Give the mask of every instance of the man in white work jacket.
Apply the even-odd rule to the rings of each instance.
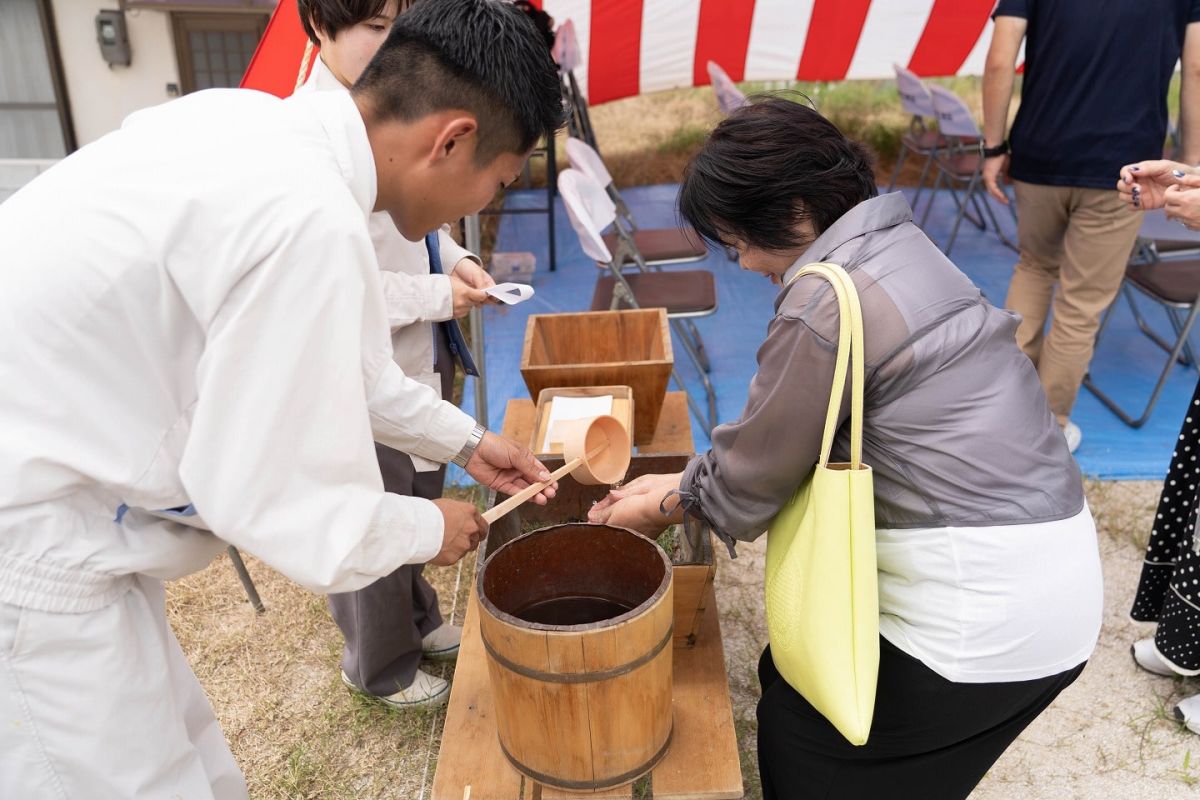
[[[467,504],[400,497],[383,492],[372,439],[433,462],[457,459],[477,480],[511,492],[546,473],[527,451],[488,433],[426,386],[408,380],[392,361],[386,312],[366,221],[372,210],[388,210],[402,233],[413,239],[481,206],[519,171],[534,142],[560,125],[562,114],[556,71],[535,31],[518,11],[496,0],[426,0],[399,21],[353,93],[322,92],[283,101],[251,91],[205,91],[131,116],[122,128],[53,167],[0,206],[0,447],[0,798],[243,798],[247,789],[212,712],[165,620],[162,582],[202,568],[229,541],[316,592],[353,591],[407,563],[451,563],[473,547],[487,527]],[[193,505],[215,535],[138,511]]]

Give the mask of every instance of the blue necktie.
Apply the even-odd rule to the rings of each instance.
[[[465,374],[478,377],[479,373],[474,362],[471,352],[466,342],[461,329],[456,319],[452,319],[437,323],[446,333],[451,351],[462,366]],[[438,234],[434,232],[427,235],[424,240],[428,254],[431,274],[443,274],[440,260],[439,247],[437,238]]]

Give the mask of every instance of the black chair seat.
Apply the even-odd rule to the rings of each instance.
[[[1126,277],[1134,284],[1155,296],[1172,303],[1191,304],[1200,296],[1200,259],[1181,259],[1177,260],[1162,260],[1147,264],[1132,264],[1127,267]]]
[[[642,308],[665,308],[669,314],[701,314],[716,309],[717,301],[715,281],[712,273],[705,270],[680,270],[676,271],[626,274],[625,278],[633,292],[638,306]],[[590,310],[607,310],[611,307],[615,282],[615,276],[607,275],[597,279]]]
[[[1194,250],[1200,250],[1200,241],[1193,239],[1183,239],[1155,238],[1151,240],[1157,253],[1164,254]]]
[[[707,255],[707,248],[699,235],[690,228],[639,229],[633,232],[634,244],[647,263],[701,259]],[[618,245],[618,237],[616,233],[603,235],[603,239],[610,253],[615,253]]]

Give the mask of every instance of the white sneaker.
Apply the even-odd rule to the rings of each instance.
[[[443,706],[448,701],[450,685],[447,681],[418,669],[412,684],[389,696],[377,696],[366,692],[352,683],[344,671],[340,673],[344,684],[352,691],[397,709],[431,708]]]
[[[1081,429],[1074,423],[1068,420],[1063,428],[1063,433],[1066,440],[1069,452],[1074,453],[1080,445],[1082,437]]]
[[[1130,649],[1131,655],[1138,666],[1147,671],[1156,675],[1172,677],[1178,674],[1171,667],[1161,656],[1155,647],[1153,638],[1147,638],[1135,642]]]
[[[449,624],[444,624],[422,638],[422,649],[424,657],[432,660],[443,661],[456,660],[459,651],[462,631],[460,626]]]
[[[1176,705],[1174,712],[1175,717],[1191,732],[1200,734],[1200,695],[1195,695],[1186,698]]]

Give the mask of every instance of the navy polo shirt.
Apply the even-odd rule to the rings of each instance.
[[[1170,81],[1181,53],[1186,27],[1191,22],[1200,21],[1200,0],[999,0],[993,17],[1009,16],[1027,19],[1024,79],[1018,111],[1009,136],[1012,155],[1009,173],[1016,180],[1036,184],[1112,189],[1122,165],[1161,156],[1168,126],[1167,95]]]

